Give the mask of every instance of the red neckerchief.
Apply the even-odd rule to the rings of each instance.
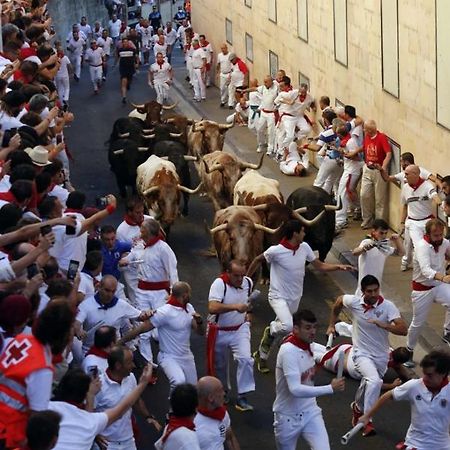
[[[302,104],[305,100],[307,96],[307,94],[300,94],[299,97],[300,102],[302,102]]]
[[[150,239],[145,243],[144,248],[146,248],[150,247],[154,245],[160,240],[161,240],[161,236],[159,235]]]
[[[141,226],[143,222],[144,218],[139,222],[134,221],[128,214],[125,214],[124,219],[124,220],[128,225],[133,226]]]
[[[204,408],[199,407],[197,408],[197,412],[205,416],[216,420],[221,421],[223,420],[226,414],[227,410],[225,406],[221,406],[216,408],[212,410]]]
[[[70,208],[66,208],[65,213],[75,213],[82,214],[82,210],[80,209]]]
[[[442,382],[440,386],[437,388],[430,388],[422,378],[422,380],[426,388],[434,395],[438,394],[449,382],[448,377],[445,377]]]
[[[191,418],[170,416],[165,432],[162,438],[162,444],[166,441],[172,432],[179,428],[184,427],[189,429],[195,432],[195,424]]]
[[[362,305],[364,309],[364,313],[365,313],[370,310],[375,308],[383,303],[384,299],[382,296],[378,296],[378,298],[377,302],[372,305],[366,304],[365,301]]]
[[[410,184],[410,186],[414,191],[418,189],[426,180],[422,178],[419,178],[418,182],[415,184],[411,186]]]
[[[93,355],[97,356],[101,358],[107,359],[109,356],[109,354],[104,350],[95,346],[92,346],[88,351],[85,356],[89,355]]]
[[[204,44],[203,46],[201,42],[200,45],[201,47],[205,47],[209,45],[209,43],[206,39],[204,42]]]
[[[345,137],[341,138],[340,145],[340,147],[345,147],[349,140],[350,140],[351,136],[351,135],[349,132]]]
[[[232,284],[228,273],[227,272],[223,272],[219,277],[224,281],[224,283],[236,289],[242,289],[242,287],[237,287]]]
[[[305,342],[301,340],[296,336],[292,333],[291,333],[283,340],[282,344],[289,343],[290,343],[301,349],[309,352],[312,357],[313,353],[311,349],[310,344]]]
[[[64,359],[62,353],[60,353],[56,355],[52,355],[52,364],[54,365],[62,363]]]
[[[158,62],[158,64],[160,68],[161,71],[164,63],[160,64]]]
[[[288,92],[293,90],[293,88],[290,84],[288,87],[287,85],[284,89],[284,92]]]
[[[280,241],[280,245],[281,245],[290,250],[293,250],[293,255],[295,255],[296,251],[297,251],[300,245],[301,244],[299,244],[295,246],[290,243],[286,238],[284,238]]]
[[[2,200],[18,205],[19,203],[13,194],[9,191],[5,192],[1,192],[0,195],[0,200]]]
[[[440,245],[441,245],[443,241],[437,242],[431,242],[430,236],[426,234],[425,233],[424,237],[423,237],[425,241],[431,245],[436,253],[438,253]]]
[[[175,307],[181,308],[184,309],[187,313],[187,305],[188,304],[184,305],[177,300],[173,295],[170,295],[168,300],[167,303]]]

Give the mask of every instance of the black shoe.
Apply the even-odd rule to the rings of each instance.
[[[222,108],[226,105],[224,103],[220,103],[220,107]]]
[[[188,76],[186,76],[185,79],[185,81],[189,82],[190,81],[190,77]]]
[[[74,74],[74,80],[77,82],[79,82],[79,77],[78,76]]]
[[[232,106],[228,106],[229,111],[230,110],[234,110],[235,108]]]
[[[442,337],[443,342],[448,343],[446,344],[450,345],[450,332],[446,332]]]
[[[122,103],[125,104],[126,104],[126,97],[123,97],[122,99]]]

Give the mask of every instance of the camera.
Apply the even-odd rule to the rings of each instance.
[[[70,260],[67,273],[67,279],[71,281],[73,281],[75,278],[77,274],[80,262],[75,260]]]
[[[98,197],[96,200],[96,204],[97,208],[102,209],[106,208],[106,207],[109,203],[107,196],[101,196],[103,197]]]
[[[41,235],[44,236],[48,234],[52,231],[52,227],[49,225],[45,225],[41,227],[40,230]]]

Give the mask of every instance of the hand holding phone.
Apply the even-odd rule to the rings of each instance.
[[[77,274],[80,262],[75,260],[70,260],[67,273],[67,279],[71,281],[73,281],[75,278]]]

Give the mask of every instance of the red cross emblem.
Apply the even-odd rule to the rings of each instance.
[[[23,360],[28,356],[28,350],[31,346],[29,339],[25,339],[21,342],[14,341],[6,348],[3,358],[2,364],[6,369],[12,364],[16,365]]]

